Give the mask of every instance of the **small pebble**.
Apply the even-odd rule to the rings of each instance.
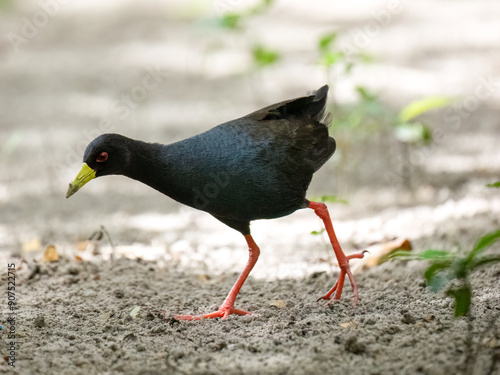
[[[405,313],[403,316],[402,322],[406,324],[414,324],[416,323],[416,319],[409,313]]]
[[[352,336],[347,339],[347,340],[345,344],[345,349],[350,352],[354,354],[360,354],[366,351],[366,345],[363,343],[358,341],[356,337]]]
[[[120,298],[119,299],[123,298],[125,294],[123,290],[119,289],[116,289],[114,293],[116,298]]]
[[[70,267],[69,269],[68,267],[67,273],[71,275],[75,275],[75,276],[79,274],[80,273],[80,269],[76,267]]]
[[[41,328],[45,326],[45,321],[43,316],[37,316],[39,317],[35,318],[34,324],[36,328]]]

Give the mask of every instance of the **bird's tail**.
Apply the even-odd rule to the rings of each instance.
[[[329,85],[324,85],[311,95],[297,98],[274,104],[252,113],[248,115],[256,120],[270,120],[296,117],[316,120],[321,123],[324,123],[325,117],[325,109]]]
[[[314,98],[312,102],[307,106],[307,109],[309,117],[318,121],[322,123],[325,118],[325,110],[327,99],[329,87],[328,85],[324,85],[316,91],[314,93]]]

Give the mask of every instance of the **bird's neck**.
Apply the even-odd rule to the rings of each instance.
[[[168,183],[171,167],[167,157],[169,145],[163,145],[155,143],[148,143],[140,141],[134,141],[130,146],[132,149],[133,161],[129,164],[135,166],[125,170],[124,175],[128,177],[139,181],[167,195],[171,196]]]

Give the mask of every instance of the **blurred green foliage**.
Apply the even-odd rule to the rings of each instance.
[[[318,231],[315,230],[310,232],[311,235],[320,235],[325,232],[325,229],[323,228]]]
[[[345,55],[342,51],[333,49],[335,42],[339,33],[333,32],[321,37],[318,43],[318,47],[320,52],[320,63],[328,68],[329,68],[345,59]],[[346,69],[347,71],[351,69]]]
[[[362,84],[355,85],[355,101],[339,104],[335,93],[340,81],[346,79],[359,66],[373,62],[373,57],[359,50],[345,50],[342,31],[334,30],[319,36],[316,42],[317,64],[325,69],[326,81],[330,86],[329,105],[328,111],[333,114],[330,130],[336,135],[338,149],[335,166],[339,181],[346,181],[345,186],[349,186],[351,169],[364,161],[358,160],[353,149],[369,142],[375,152],[386,153],[388,146],[395,145],[392,150],[397,154],[390,158],[401,165],[412,165],[412,171],[418,171],[420,166],[411,164],[412,149],[430,145],[433,140],[433,126],[421,118],[430,111],[445,107],[451,102],[448,98],[441,96],[433,96],[425,97],[410,103],[399,110],[391,108],[381,100],[378,94]],[[221,9],[220,15],[211,25],[241,37],[241,43],[244,44],[252,63],[249,72],[255,72],[275,65],[282,60],[282,52],[267,45],[252,34],[249,24],[256,17],[270,11],[275,2],[274,0],[261,0],[255,4],[242,8],[226,4],[225,9]],[[413,172],[395,181],[404,184],[408,189],[413,189]],[[347,194],[347,190],[340,193]]]
[[[370,63],[373,59],[370,55],[362,53],[354,54],[347,54],[339,47],[337,42],[340,34],[337,30],[326,34],[320,37],[317,43],[317,46],[319,54],[319,63],[324,66],[329,70],[336,66],[341,68],[338,73],[345,74],[349,74],[357,62],[358,63]]]
[[[412,102],[399,111],[398,120],[394,134],[399,141],[412,144],[429,144],[432,140],[432,131],[430,126],[421,121],[415,121],[415,118],[431,110],[445,107],[449,105],[451,101],[450,99],[442,96],[429,96],[416,101]]]
[[[255,5],[239,12],[233,11],[224,12],[217,20],[216,25],[220,28],[234,32],[241,32],[246,30],[248,21],[252,18],[268,11],[274,3],[274,0],[262,0]],[[275,64],[280,59],[281,55],[278,51],[272,49],[266,46],[262,43],[258,41],[254,41],[249,47],[249,51],[252,57],[254,69],[260,69]]]
[[[500,255],[496,254],[483,255],[484,252],[500,239],[500,230],[496,230],[485,235],[478,239],[473,248],[467,253],[453,252],[442,250],[427,250],[417,254],[412,254],[406,251],[398,251],[389,256],[388,259],[412,260],[423,260],[431,262],[429,266],[424,273],[424,277],[431,290],[435,292],[440,290],[447,286],[446,294],[454,298],[455,302],[455,316],[465,316],[469,311],[472,300],[472,292],[469,280],[471,273],[482,266],[500,262]]]
[[[451,100],[441,96],[426,97],[408,104],[397,113],[384,105],[376,93],[361,85],[356,86],[357,100],[352,103],[340,105],[335,101],[335,90],[338,80],[344,78],[351,73],[357,65],[370,63],[375,59],[366,53],[346,53],[338,42],[342,35],[340,31],[332,31],[320,36],[316,45],[318,53],[318,63],[326,69],[327,81],[330,85],[331,111],[334,115],[332,126],[333,132],[344,131],[343,136],[355,138],[347,143],[356,143],[360,139],[368,139],[375,133],[391,133],[396,141],[413,146],[427,145],[432,141],[432,127],[417,118],[433,109],[441,108],[448,105]],[[233,32],[248,32],[247,25],[252,18],[269,11],[274,4],[275,0],[262,0],[252,6],[238,11],[229,9],[217,18],[217,27]],[[253,62],[254,69],[258,70],[275,64],[281,60],[281,53],[257,40],[252,39],[248,49]]]
[[[247,21],[251,18],[258,15],[265,13],[273,4],[275,0],[262,0],[254,6],[239,12],[233,11],[225,11],[221,16],[217,18],[217,25],[222,28],[232,30],[240,30],[244,28]]]
[[[14,9],[15,1],[13,0],[0,0],[0,11],[9,11],[13,9]]]
[[[344,199],[340,198],[335,195],[324,195],[320,197],[312,197],[310,200],[317,202],[328,203],[337,203],[347,205],[348,203],[348,201]]]
[[[330,106],[329,110],[333,115],[331,130],[337,135],[339,156],[336,174],[344,180],[349,178],[349,168],[356,167],[352,149],[369,142],[382,152],[387,149],[387,145],[391,143],[399,145],[394,151],[400,155],[394,155],[394,159],[399,160],[400,165],[411,165],[414,170],[418,170],[419,165],[412,165],[410,157],[412,149],[430,145],[433,140],[432,126],[422,120],[421,116],[432,110],[445,107],[450,103],[450,99],[440,96],[429,96],[410,103],[397,112],[382,102],[377,93],[362,85],[355,86],[356,99],[352,102],[340,105],[335,97],[335,89],[340,79],[344,79],[359,65],[373,62],[373,58],[367,54],[357,53],[351,53],[347,54],[338,47],[338,41],[341,36],[339,32],[331,32],[320,37],[317,43],[320,64],[326,67],[327,81],[331,84]],[[411,173],[398,181],[403,183],[408,189],[413,189],[413,177]]]
[[[450,99],[442,96],[431,96],[412,102],[402,109],[399,114],[399,119],[401,123],[406,123],[418,116],[433,109],[440,108],[444,107],[450,104]]]
[[[273,50],[269,49],[262,45],[258,44],[253,46],[252,52],[254,63],[258,68],[261,68],[275,63],[280,59],[280,54]]]
[[[343,105],[333,104],[332,113],[334,113],[332,124],[333,131],[344,130],[350,131],[352,130],[356,131],[358,135],[368,135],[381,130],[389,125],[393,119],[393,115],[390,110],[381,103],[377,96],[367,88],[362,86],[358,86],[355,88],[357,96],[357,101]]]
[[[218,20],[218,27],[234,30],[240,29],[241,27],[241,23],[242,17],[240,14],[234,13],[226,13],[221,16]]]
[[[331,126],[332,132],[341,133],[337,138],[341,158],[354,155],[349,148],[354,146],[358,147],[363,140],[374,142],[387,136],[400,145],[399,150],[403,159],[408,158],[409,148],[429,145],[433,140],[433,126],[422,120],[422,116],[433,110],[441,109],[451,104],[451,100],[443,96],[428,96],[412,102],[397,111],[384,104],[377,93],[362,85],[355,86],[356,100],[350,103],[340,105],[336,100],[335,95],[338,80],[345,78],[359,65],[373,62],[373,57],[363,53],[346,53],[339,45],[339,40],[342,36],[340,31],[332,31],[319,37],[316,45],[319,65],[325,68],[327,81],[330,85],[330,112],[334,115]],[[433,292],[447,287],[446,294],[455,299],[455,316],[463,316],[468,314],[472,300],[472,292],[469,280],[470,274],[478,268],[490,264],[500,262],[500,257],[496,255],[484,255],[484,251],[493,245],[500,237],[500,230],[487,234],[479,239],[471,250],[465,254],[441,250],[427,250],[417,254],[412,254],[406,251],[397,252],[391,255],[389,259],[422,260],[431,262],[424,275],[427,284]],[[254,6],[240,12],[225,12],[218,20],[217,27],[234,32],[245,32],[249,19],[268,11],[275,0],[262,0]],[[259,41],[254,40],[249,45],[249,52],[252,56],[255,68],[260,69],[280,62],[281,53],[265,45]],[[312,201],[347,204],[347,201],[332,195],[326,195],[319,197],[312,197]],[[499,189],[500,181],[486,186]],[[310,233],[316,235],[324,234],[324,229]],[[342,168],[345,163],[340,160],[337,167]]]
[[[24,136],[23,132],[17,130],[12,132],[5,142],[1,145],[0,150],[0,159],[7,159],[18,147],[22,142],[24,138]]]
[[[422,115],[434,109],[445,107],[450,103],[450,99],[440,96],[431,96],[412,102],[401,109],[398,113],[391,109],[382,102],[376,93],[361,85],[355,87],[357,98],[354,102],[341,105],[335,100],[335,89],[338,80],[350,74],[357,65],[371,63],[374,59],[369,55],[362,53],[353,54],[353,53],[346,54],[339,45],[340,31],[334,31],[321,36],[317,43],[320,65],[326,67],[327,73],[327,80],[331,86],[331,106],[330,110],[334,115],[332,123],[332,129],[334,133],[343,132],[338,138],[341,143],[339,147],[340,155],[352,155],[351,146],[367,140],[376,142],[374,135],[387,134],[393,137],[395,141],[400,143],[404,146],[399,148],[402,159],[407,159],[409,154],[408,147],[418,147],[430,144],[433,138],[431,126],[418,118]],[[339,165],[345,164],[344,161],[340,161]],[[409,186],[411,187],[411,181],[407,181]]]

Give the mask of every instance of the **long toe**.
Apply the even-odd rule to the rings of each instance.
[[[358,301],[358,288],[354,278],[350,269],[349,260],[354,259],[362,259],[367,251],[365,249],[364,251],[346,256],[347,260],[345,263],[340,265],[341,271],[338,279],[332,289],[325,294],[324,296],[319,298],[318,300],[327,300],[326,306],[336,300],[340,300],[342,293],[346,274],[349,279],[353,292],[354,296],[353,301],[353,306],[356,306]]]
[[[190,321],[194,320],[211,319],[220,318],[224,319],[233,314],[240,315],[251,315],[251,313],[240,309],[236,309],[234,307],[230,308],[221,308],[217,311],[212,313],[196,315],[175,315],[175,319],[180,320],[185,320]]]
[[[365,253],[371,254],[370,253],[368,250],[363,250],[362,252],[348,255],[346,256],[348,260],[355,259],[360,259],[364,258]]]
[[[331,295],[335,292],[338,286],[339,281],[337,279],[337,281],[331,290],[329,291],[323,296],[317,299],[317,303],[318,302],[321,300],[329,300],[331,299]]]

